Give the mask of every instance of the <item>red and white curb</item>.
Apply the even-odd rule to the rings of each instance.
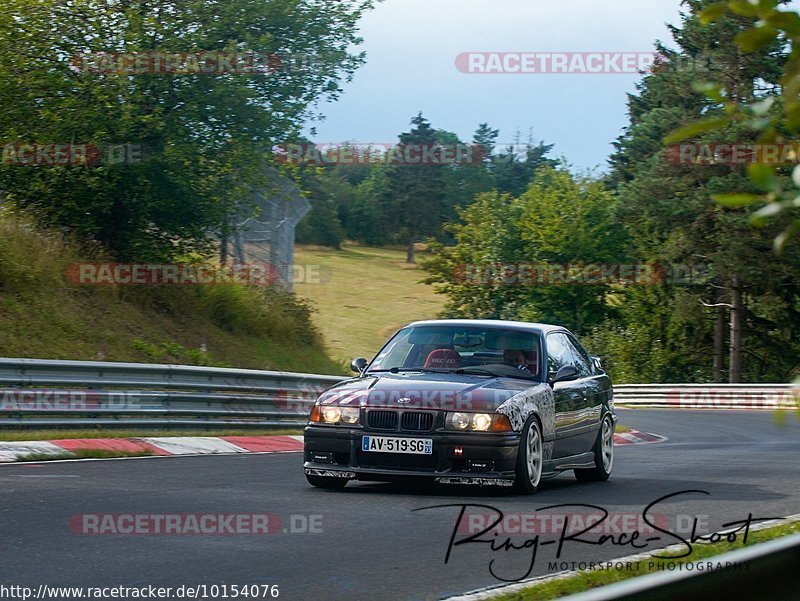
[[[637,431],[635,430],[631,430],[624,433],[614,433],[614,442],[616,446],[638,444],[647,444],[661,442],[667,440],[667,437],[662,436],[655,434]]]
[[[45,455],[62,456],[72,451],[81,450],[100,450],[130,452],[148,452],[152,455],[160,456],[253,453],[297,452],[303,450],[303,437],[299,435],[293,436],[234,436],[212,437],[162,437],[128,438],[67,439],[44,441],[0,442],[0,462],[15,462],[21,457],[32,455]],[[615,445],[645,444],[666,440],[664,436],[635,431],[614,434]]]
[[[224,436],[222,437],[176,437],[126,438],[73,439],[21,442],[0,442],[0,462],[13,462],[22,457],[34,454],[53,455],[61,456],[72,451],[84,449],[133,452],[149,451],[153,455],[162,456],[249,453],[272,453],[301,451],[303,447],[303,436]]]

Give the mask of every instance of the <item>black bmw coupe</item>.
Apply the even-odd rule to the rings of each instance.
[[[349,480],[391,481],[406,478],[431,478],[440,483],[512,486],[523,492],[534,493],[541,480],[572,469],[579,480],[607,481],[613,467],[615,414],[611,381],[597,358],[589,355],[570,331],[558,326],[521,322],[486,320],[438,320],[411,323],[396,333],[371,362],[359,357],[350,365],[360,376],[337,384],[320,395],[312,409],[304,440],[304,471],[310,484],[324,488],[343,488]]]

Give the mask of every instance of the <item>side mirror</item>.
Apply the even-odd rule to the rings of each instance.
[[[578,379],[579,375],[577,370],[574,366],[566,365],[559,369],[557,373],[553,379],[552,377],[550,384],[554,386],[557,382],[572,381]]]
[[[352,359],[350,366],[351,370],[360,374],[362,374],[368,365],[367,359],[362,357]]]
[[[595,368],[598,370],[603,371],[602,361],[601,361],[600,357],[596,356],[591,356],[591,359],[593,363]]]

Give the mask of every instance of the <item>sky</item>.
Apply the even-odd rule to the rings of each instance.
[[[497,143],[512,143],[518,130],[526,142],[531,130],[534,139],[555,145],[551,156],[565,157],[576,170],[605,170],[612,143],[627,123],[627,94],[634,91],[640,75],[623,73],[464,73],[455,66],[459,53],[487,52],[564,53],[571,52],[652,53],[656,39],[673,45],[666,23],[679,24],[680,0],[423,0],[386,0],[361,19],[362,49],[367,52],[367,63],[358,70],[338,101],[318,106],[326,120],[317,124],[313,140],[320,143],[354,142],[392,143],[401,132],[410,130],[409,121],[419,110],[436,128],[452,131],[468,142],[479,123],[486,122],[500,131]]]

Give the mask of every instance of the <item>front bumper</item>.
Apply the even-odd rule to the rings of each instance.
[[[387,481],[412,477],[433,478],[439,483],[511,486],[514,479],[519,433],[464,433],[439,430],[426,433],[372,432],[359,427],[322,426],[310,425],[304,429],[304,468],[308,475],[337,476],[360,480]],[[433,439],[433,451],[432,455],[417,455],[368,452],[360,450],[363,435]]]

